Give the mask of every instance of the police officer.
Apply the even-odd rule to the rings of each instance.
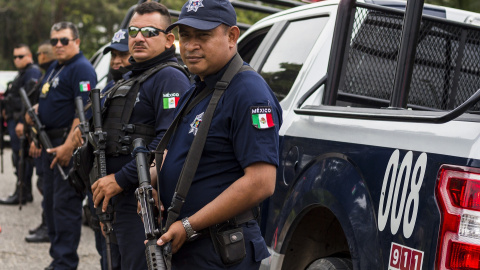
[[[55,59],[52,46],[49,41],[45,41],[41,43],[37,51],[38,63],[43,72],[46,72]],[[45,213],[46,212],[42,211],[42,220],[41,224],[34,229],[29,230],[29,235],[25,236],[25,241],[31,243],[46,242],[50,242],[48,235],[48,229],[46,223]],[[33,158],[36,170],[35,170],[37,177],[37,187],[40,193],[43,195],[43,175],[41,153],[41,149],[37,147],[33,140],[30,145],[29,152],[29,156]],[[31,104],[38,104],[38,99],[41,91],[40,90],[41,82],[44,77],[42,77],[29,94]],[[23,130],[23,127],[20,129]]]
[[[80,39],[77,27],[72,22],[58,22],[51,27],[50,40],[57,60],[50,66],[42,82],[42,91],[40,95],[38,111],[39,117],[55,148],[42,150],[43,170],[44,178],[49,180],[44,182],[44,205],[50,241],[50,255],[54,261],[45,269],[77,269],[79,258],[76,250],[80,239],[82,212],[82,198],[63,177],[55,165],[57,161],[63,168],[63,172],[67,172],[71,166],[71,157],[74,149],[72,141],[73,129],[78,124],[78,120],[74,120],[75,112],[74,100],[76,96],[81,96],[85,102],[88,98],[88,91],[96,85],[96,75],[93,67],[80,51]]]
[[[160,246],[172,241],[172,269],[258,269],[261,260],[270,256],[255,219],[258,215],[257,206],[274,192],[279,146],[278,132],[282,122],[282,113],[280,105],[266,82],[254,70],[246,70],[235,75],[219,101],[214,114],[200,161],[178,220],[173,223],[168,230],[157,242]],[[191,73],[196,74],[195,83],[184,96],[196,95],[213,88],[234,60],[237,53],[237,41],[240,32],[236,24],[236,14],[229,0],[191,0],[183,6],[178,21],[167,28],[168,31],[179,25],[179,39],[181,46],[181,57]],[[172,199],[179,175],[196,132],[203,123],[202,118],[212,95],[212,93],[184,115],[171,139],[159,178],[161,201],[168,206]],[[219,234],[232,236],[235,241],[243,239],[244,243],[236,247],[231,254],[241,259],[229,261],[221,256],[224,246],[219,246]],[[179,109],[186,100],[182,99],[179,103]]]
[[[25,88],[26,92],[33,87],[42,74],[38,66],[33,63],[32,53],[27,45],[23,44],[19,44],[14,47],[13,56],[15,65],[18,70],[18,74],[15,78],[10,89],[9,88],[5,94],[5,111],[4,111],[7,123],[7,128],[9,133],[12,151],[13,164],[17,170],[16,172],[17,176],[19,175],[18,171],[19,153],[21,147],[20,143],[20,139],[15,130],[18,124],[23,122],[23,113],[22,102],[20,96],[20,88]],[[23,175],[22,196],[22,203],[31,202],[33,199],[31,189],[31,180],[33,172],[33,164],[31,160],[26,160]],[[17,179],[17,187],[14,193],[6,198],[0,200],[0,204],[5,204],[10,205],[19,204],[19,192],[18,188],[20,179]]]
[[[125,73],[129,71],[131,65],[129,61],[130,55],[128,44],[128,34],[127,29],[119,29],[114,35],[109,46],[104,49],[103,54],[105,55],[111,53],[109,75],[112,79],[107,84],[101,92],[102,96],[102,105],[108,92],[113,89],[116,82],[120,81]],[[108,267],[106,245],[105,239],[102,235],[103,229],[99,228],[99,219],[95,212],[91,192],[87,191],[88,205],[90,210],[91,222],[96,224],[90,224],[95,233],[96,248],[101,257],[100,262],[102,269],[107,269]],[[121,259],[117,242],[113,240],[110,243],[112,269],[121,269]],[[73,139],[75,147],[81,147],[84,143],[80,129],[76,129]],[[86,119],[91,118],[91,109],[88,108],[90,104],[87,105]]]
[[[129,48],[131,55],[132,71],[124,75],[125,81],[117,83],[108,95],[105,103],[103,129],[107,134],[107,176],[100,179],[92,185],[93,199],[96,206],[105,210],[111,197],[115,214],[113,229],[120,249],[122,269],[147,269],[144,244],[145,234],[142,222],[136,212],[137,204],[134,192],[138,184],[135,159],[131,156],[132,148],[131,144],[132,140],[139,137],[144,138],[151,149],[155,148],[173,119],[174,109],[179,97],[189,88],[189,80],[175,59],[174,35],[164,30],[171,24],[169,11],[165,6],[156,2],[146,2],[137,6],[128,27],[129,41]]]

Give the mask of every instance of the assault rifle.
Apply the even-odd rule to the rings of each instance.
[[[92,102],[92,114],[94,130],[88,134],[88,140],[94,148],[95,161],[93,168],[95,175],[91,180],[91,185],[100,178],[107,176],[106,163],[106,154],[105,156],[107,134],[103,131],[102,126],[100,96],[100,89],[92,89],[90,93],[90,98]],[[105,233],[106,239],[107,262],[109,270],[112,270],[112,265],[110,241],[111,233],[113,230],[112,224],[113,218],[113,207],[110,201],[106,210],[106,211],[102,213],[102,207],[96,207],[96,213],[101,221],[104,225],[103,229]],[[101,206],[103,203],[103,199],[100,204]]]
[[[48,149],[53,148],[51,141],[46,132],[45,129],[31,104],[26,92],[22,87],[20,90],[20,95],[25,106],[27,112],[35,125],[32,128],[33,133],[38,137],[44,149]],[[56,165],[63,179],[63,180],[67,180],[67,176],[60,164],[56,162]],[[56,155],[54,152],[52,155]]]
[[[158,211],[158,220],[154,213],[154,200],[152,194],[152,187],[150,181],[150,176],[148,160],[149,152],[145,145],[143,138],[138,138],[133,141],[134,148],[132,155],[136,157],[136,162],[139,185],[135,192],[136,197],[139,202],[141,209],[140,214],[143,220],[145,235],[147,240],[145,252],[148,268],[150,270],[158,270],[171,269],[167,266],[166,261],[169,265],[169,260],[163,255],[168,253],[161,249],[163,248],[155,244],[161,235],[161,221],[160,224],[156,221],[161,219],[161,211]]]
[[[82,97],[78,96],[75,99],[75,103],[78,115],[80,122],[79,127],[82,134],[82,137],[85,141],[87,137],[87,135],[89,132],[89,124],[85,117],[84,110],[83,101]]]

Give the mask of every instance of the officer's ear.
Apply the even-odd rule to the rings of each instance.
[[[174,34],[170,32],[171,33],[169,33],[165,35],[166,39],[166,43],[165,45],[166,49],[172,48],[170,47],[174,44],[175,38]]]
[[[236,26],[231,26],[230,28],[229,26],[227,33],[228,37],[228,41],[231,48],[235,47],[237,43],[237,41],[240,35],[240,31],[238,27]]]

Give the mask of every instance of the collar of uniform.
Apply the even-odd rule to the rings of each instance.
[[[160,54],[151,59],[141,62],[137,62],[132,58],[134,57],[130,57],[129,61],[132,65],[132,71],[133,75],[137,75],[161,63],[168,61],[176,61],[175,54],[175,47],[173,44],[172,47],[166,50]]]
[[[80,52],[74,56],[70,59],[66,61],[62,64],[59,63],[57,59],[54,64],[55,68],[70,64],[71,63],[75,62],[76,60],[82,57],[83,57],[83,53],[81,52]]]
[[[212,89],[214,88],[216,83],[221,79],[227,68],[232,61],[234,57],[232,57],[228,63],[221,69],[216,73],[211,75],[206,76],[204,79],[206,85],[208,89]],[[200,78],[197,76],[195,76],[195,80],[196,82],[200,81]]]

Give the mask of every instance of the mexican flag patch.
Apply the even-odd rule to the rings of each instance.
[[[163,108],[166,109],[171,109],[176,108],[177,105],[180,97],[179,93],[165,93],[167,94],[163,94]]]
[[[273,121],[272,114],[272,110],[271,106],[252,106],[250,108],[252,120],[252,124],[255,128],[260,129],[265,129],[273,127],[275,125]]]
[[[83,81],[79,83],[80,91],[81,92],[87,92],[91,90],[90,83],[89,81]]]

